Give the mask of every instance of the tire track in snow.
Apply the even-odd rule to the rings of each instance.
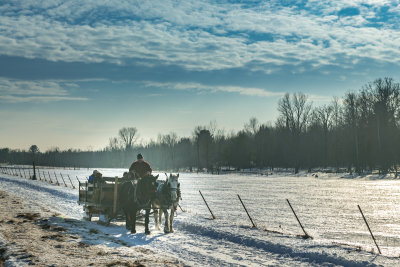
[[[69,189],[71,188],[60,187],[50,184],[46,184],[36,180],[37,181],[28,180],[21,178],[8,178],[4,176],[0,176],[0,183],[6,184],[9,190],[11,190],[15,194],[27,200],[33,204],[31,205],[37,205],[34,203],[39,203],[43,202],[43,199],[52,199],[52,202],[46,202],[48,206],[46,207],[62,214],[67,214],[72,217],[76,219],[82,219],[82,207],[77,205],[78,195],[77,190]]]
[[[191,234],[203,237],[207,237],[216,241],[223,242],[228,242],[239,245],[243,248],[261,250],[276,256],[273,258],[285,257],[293,259],[300,262],[320,265],[329,264],[345,266],[363,267],[368,266],[372,267],[375,266],[381,266],[370,262],[364,261],[354,261],[337,256],[332,256],[323,252],[314,252],[310,251],[306,252],[295,249],[282,244],[273,243],[266,240],[261,240],[246,236],[237,234],[230,232],[219,231],[201,225],[178,221],[176,223],[176,228]],[[286,264],[288,262],[286,258],[285,260]]]
[[[59,197],[65,200],[67,200],[76,199],[76,195],[71,193],[50,188],[41,186],[42,185],[36,185],[27,181],[22,180],[22,181],[19,180],[2,177],[0,177],[0,181],[18,185],[22,187],[35,190],[41,192],[45,192]]]
[[[162,242],[155,242],[150,245],[151,247],[169,254],[176,255],[192,265],[197,266],[295,266],[294,262],[289,265],[287,259],[284,265],[282,262],[272,258],[268,253],[257,251],[257,249],[245,249],[240,245],[226,241],[213,239],[205,236],[200,236],[179,230],[173,234],[169,234],[158,240]]]

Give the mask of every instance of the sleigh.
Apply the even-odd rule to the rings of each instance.
[[[79,195],[78,204],[83,205],[83,209],[85,213],[85,219],[91,221],[93,217],[99,217],[99,222],[102,222],[106,224],[109,224],[111,220],[116,218],[120,215],[118,211],[118,184],[122,182],[122,179],[117,177],[114,178],[110,177],[103,177],[98,179],[94,183],[84,182],[79,182]]]
[[[119,206],[118,199],[118,189],[124,182],[131,181],[127,178],[109,177],[103,177],[96,179],[93,183],[85,182],[79,182],[79,195],[78,204],[83,206],[85,214],[83,219],[91,221],[93,217],[98,217],[101,224],[109,225],[112,220],[123,221],[125,217]],[[139,213],[136,219],[141,219],[143,214]]]

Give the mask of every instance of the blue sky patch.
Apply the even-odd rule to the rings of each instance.
[[[373,3],[348,6],[340,1],[206,1],[190,0],[120,1],[112,0],[105,2],[68,0],[58,2],[5,0],[0,3],[0,121],[13,121],[20,125],[30,125],[33,116],[56,122],[55,116],[69,115],[72,119],[65,118],[65,128],[94,121],[105,124],[114,133],[122,126],[136,126],[144,138],[153,138],[163,129],[167,132],[176,130],[179,135],[190,136],[194,127],[216,119],[227,131],[241,129],[250,117],[257,117],[260,122],[274,122],[277,116],[276,103],[285,92],[304,92],[316,104],[329,104],[332,96],[341,96],[349,90],[357,90],[367,83],[379,77],[390,77],[400,81],[400,50],[396,49],[400,38],[400,10],[396,4]],[[4,125],[5,132],[0,140],[0,146],[19,147],[18,140],[23,140],[23,130],[16,132],[11,125]],[[132,114],[137,107],[143,110],[149,105],[157,106],[145,113],[154,120],[151,124],[160,125],[159,131],[145,119],[132,119]],[[26,141],[43,147],[63,144],[46,144],[46,138]],[[96,148],[104,147],[109,137],[107,131],[99,139],[105,142],[90,145]],[[56,134],[51,125],[34,120],[45,127],[44,131]],[[98,103],[110,103],[103,109],[98,109]],[[16,143],[5,143],[8,137]]]
[[[345,8],[341,9],[338,13],[338,16],[342,17],[353,16],[360,15],[360,10],[358,8],[352,7],[347,7],[349,8]]]

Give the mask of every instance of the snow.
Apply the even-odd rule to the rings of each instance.
[[[183,200],[179,203],[186,212],[179,211],[174,221],[175,234],[167,234],[154,230],[154,219],[150,219],[152,232],[149,236],[144,235],[144,228],[139,225],[137,234],[132,234],[126,230],[122,222],[114,222],[108,227],[92,222],[82,221],[83,213],[82,207],[77,204],[78,190],[66,187],[4,174],[0,174],[0,185],[2,189],[20,197],[29,202],[33,211],[37,206],[46,207],[66,218],[77,220],[100,232],[87,242],[112,248],[117,245],[114,240],[119,240],[125,244],[128,250],[130,246],[138,246],[177,258],[186,265],[231,266],[399,266],[400,244],[400,179],[383,179],[372,175],[356,178],[342,177],[337,174],[328,174],[318,173],[318,177],[304,173],[295,176],[287,173],[275,173],[271,175],[243,174],[226,174],[218,175],[187,173],[180,173],[180,179]],[[76,188],[79,180],[84,182],[94,169],[69,170],[57,169],[49,172],[63,173],[64,178],[70,176]],[[382,255],[377,255],[377,250],[359,211],[356,205],[360,205],[382,251]],[[286,200],[288,199],[307,232],[314,239],[303,239],[302,231]],[[121,176],[125,169],[98,169],[105,176]],[[238,198],[237,193],[241,197],[258,228],[253,228]],[[211,221],[211,216],[200,195],[200,189],[217,219]],[[166,177],[160,173],[160,178]],[[74,230],[79,232],[79,226]]]

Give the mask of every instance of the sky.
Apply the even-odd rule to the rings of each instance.
[[[0,148],[25,149],[34,144],[42,151],[56,147],[63,149],[101,149],[107,146],[110,138],[117,136],[121,127],[137,127],[139,142],[155,141],[158,135],[174,132],[180,137],[191,137],[195,126],[207,126],[212,122],[225,133],[240,131],[253,116],[261,123],[274,123],[278,115],[277,103],[284,94],[301,92],[307,95],[314,106],[329,104],[333,96],[342,97],[346,92],[359,90],[364,85],[378,78],[389,77],[400,82],[400,1],[380,0],[306,1],[283,1],[184,0],[123,1],[109,0],[50,0],[46,1],[2,0],[0,4]]]

